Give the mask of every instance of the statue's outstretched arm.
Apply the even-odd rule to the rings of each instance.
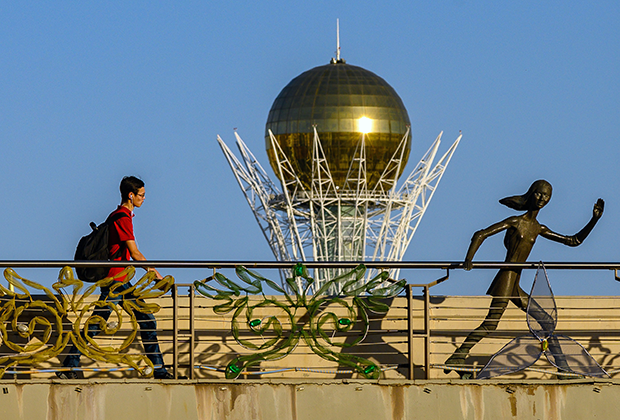
[[[467,252],[463,267],[468,271],[472,269],[472,261],[475,254],[480,246],[484,240],[490,236],[494,235],[507,229],[512,226],[511,222],[515,217],[511,217],[500,222],[494,224],[490,226],[485,229],[480,230],[474,233],[472,237],[470,245]]]
[[[595,204],[593,209],[593,213],[592,217],[585,227],[576,234],[571,236],[562,235],[552,231],[545,226],[542,226],[542,230],[541,234],[544,238],[559,242],[569,246],[578,246],[585,240],[603,214],[604,208],[604,201],[599,198]]]

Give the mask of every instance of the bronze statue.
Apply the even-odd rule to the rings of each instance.
[[[539,211],[549,202],[552,192],[552,186],[545,180],[538,180],[533,183],[525,195],[509,197],[500,200],[500,203],[516,210],[526,210],[525,214],[510,217],[487,228],[476,232],[473,236],[464,263],[465,270],[471,270],[473,257],[484,240],[488,237],[506,230],[504,244],[507,250],[505,262],[522,262],[526,261],[538,236],[571,246],[578,246],[585,240],[603,213],[604,201],[599,198],[594,206],[592,218],[583,229],[573,236],[567,236],[559,234],[540,224],[536,219]],[[446,361],[446,373],[450,372],[449,366],[456,367],[464,364],[464,360],[473,346],[497,327],[500,319],[510,300],[523,311],[527,310],[529,295],[520,287],[519,282],[521,273],[521,269],[501,269],[496,275],[486,294],[493,296],[489,311],[483,323],[469,334],[465,340]],[[461,373],[462,378],[470,376]]]

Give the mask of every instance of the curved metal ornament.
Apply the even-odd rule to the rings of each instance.
[[[238,284],[217,273],[213,277],[223,289],[218,289],[201,281],[194,282],[196,289],[203,296],[223,302],[213,307],[214,313],[225,314],[234,310],[230,328],[234,338],[243,347],[257,353],[237,357],[228,363],[225,376],[230,379],[236,378],[249,367],[267,361],[280,359],[294,351],[300,340],[304,341],[313,352],[323,358],[353,369],[366,378],[379,378],[380,367],[363,357],[340,353],[340,349],[354,346],[362,342],[368,331],[368,311],[384,313],[390,308],[379,300],[394,296],[404,289],[406,282],[402,280],[393,284],[387,284],[388,273],[381,273],[365,285],[359,285],[366,272],[366,267],[361,265],[349,272],[327,282],[313,294],[309,294],[315,282],[303,264],[297,264],[293,269],[294,276],[285,281],[294,295],[288,293],[274,282],[263,277],[259,274],[242,267],[237,267],[236,274],[245,284]],[[263,284],[284,295],[284,303],[265,296]],[[360,332],[351,342],[340,338],[350,332],[359,327]],[[262,339],[260,346],[242,336],[242,332]],[[330,296],[323,295],[328,290],[337,290],[336,295]],[[250,299],[250,295],[260,298],[256,302]],[[265,313],[265,309],[271,309],[271,313]],[[262,311],[262,316],[254,315]]]
[[[145,376],[152,375],[153,366],[147,356],[121,353],[134,341],[138,327],[133,310],[154,313],[161,308],[155,303],[148,304],[142,299],[160,296],[168,291],[175,280],[169,276],[160,281],[155,280],[154,275],[147,273],[134,285],[121,293],[131,293],[138,298],[135,302],[123,301],[123,307],[130,317],[129,323],[133,328],[119,347],[102,347],[92,338],[85,334],[90,324],[99,324],[103,335],[114,335],[119,331],[123,323],[122,313],[116,305],[105,301],[85,302],[100,287],[114,283],[114,278],[106,278],[85,287],[84,283],[75,277],[70,267],[64,267],[59,274],[58,281],[51,285],[56,294],[47,288],[20,276],[11,268],[4,269],[4,276],[7,281],[16,291],[11,290],[0,285],[0,297],[7,299],[0,309],[0,336],[3,343],[16,353],[8,356],[0,357],[0,379],[8,368],[18,365],[33,365],[45,362],[61,354],[71,340],[86,357],[103,362],[129,365]],[[92,314],[93,308],[108,306],[116,316],[118,320],[114,326],[103,321],[102,317]],[[29,318],[28,322],[19,321],[25,312],[35,308],[44,314]],[[63,330],[63,322],[71,313],[76,319],[71,330]],[[126,282],[133,278],[135,270],[132,266],[124,270],[117,276],[126,276]],[[33,289],[44,294],[48,300],[34,299],[29,290]],[[19,344],[14,341],[16,336],[29,342],[25,345]],[[110,296],[114,296],[114,290],[121,286],[119,282],[111,287]],[[54,332],[58,335],[54,344],[49,342]],[[30,340],[36,334],[37,340]],[[43,333],[38,332],[42,325]]]
[[[131,354],[123,352],[135,341],[138,329],[138,324],[135,314],[136,310],[143,313],[157,313],[161,307],[155,303],[148,303],[143,299],[160,297],[168,291],[174,282],[173,278],[168,276],[161,280],[157,280],[154,273],[148,272],[132,286],[120,291],[121,286],[131,281],[135,274],[135,267],[129,267],[112,278],[104,279],[87,289],[92,292],[99,287],[109,287],[108,297],[102,301],[95,301],[87,305],[82,302],[87,293],[82,296],[81,305],[73,308],[77,316],[74,325],[72,338],[76,346],[82,354],[94,360],[110,363],[129,365],[145,376],[150,376],[155,368],[152,363],[145,354]],[[124,339],[118,346],[102,346],[98,343],[100,338],[115,335],[126,322],[132,327]],[[105,321],[99,316],[93,313],[94,308],[100,308],[108,306],[115,317],[116,321]],[[90,324],[98,324],[101,332],[95,337],[90,337],[87,333]],[[116,304],[108,300],[131,295],[131,299],[122,299],[120,303]],[[122,309],[129,315],[129,319],[124,321]],[[124,281],[120,282],[115,279],[125,277]],[[72,271],[67,272],[72,276]]]
[[[43,362],[60,354],[65,347],[70,337],[70,333],[64,332],[63,327],[64,306],[53,294],[50,290],[36,283],[21,277],[11,268],[4,269],[4,275],[9,284],[18,292],[6,288],[0,284],[0,297],[9,298],[3,305],[0,312],[0,334],[3,343],[16,354],[0,357],[0,379],[8,368],[20,364],[30,365]],[[28,287],[44,292],[51,300],[51,305],[45,301],[32,299]],[[19,320],[25,310],[37,308],[42,314],[31,319],[27,323]],[[43,334],[38,335],[38,342],[31,343],[30,337],[34,334],[36,326],[44,326]],[[16,336],[29,341],[24,345],[16,343],[12,338]],[[49,343],[55,326],[58,337],[55,343]],[[11,330],[7,328],[10,324]],[[49,319],[53,319],[53,324]]]

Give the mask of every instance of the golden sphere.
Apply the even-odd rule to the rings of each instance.
[[[313,68],[296,77],[284,87],[273,103],[267,120],[265,138],[268,157],[276,175],[280,176],[269,134],[271,130],[304,186],[310,188],[312,168],[313,125],[317,130],[335,185],[342,189],[361,137],[365,134],[367,182],[369,190],[374,187],[407,131],[410,121],[406,110],[398,94],[385,80],[373,73],[360,67],[346,64],[343,60],[333,60],[330,64]],[[411,139],[409,134],[401,168],[401,175],[409,156]]]

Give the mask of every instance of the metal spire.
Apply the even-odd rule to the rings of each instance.
[[[337,17],[337,44],[336,57],[336,61],[339,62],[340,60],[340,46],[339,27],[339,20]]]

